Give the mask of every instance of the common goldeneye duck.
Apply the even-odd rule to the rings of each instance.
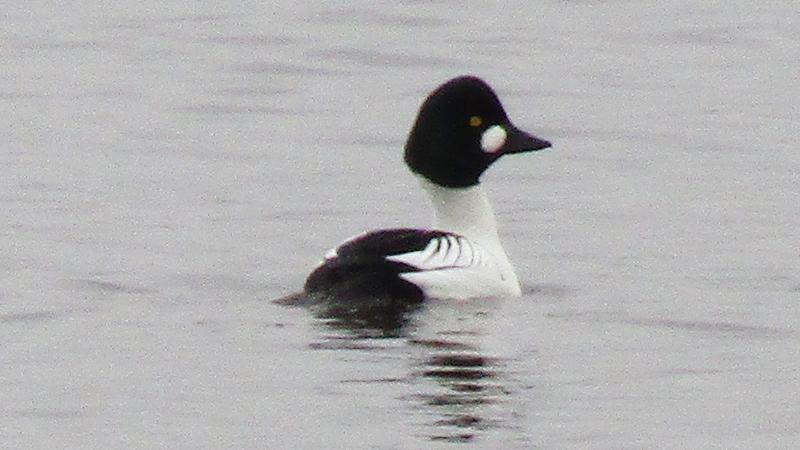
[[[521,295],[521,289],[513,267],[500,241],[492,207],[480,184],[479,177],[489,166],[503,155],[550,148],[549,142],[522,131],[512,124],[494,91],[481,79],[468,75],[450,80],[434,90],[422,104],[405,146],[405,163],[418,177],[432,202],[434,217],[432,229],[390,229],[368,232],[350,239],[328,252],[321,263],[307,278],[304,289],[308,298],[344,302],[365,300],[391,305],[404,302],[415,304],[427,298],[464,298]]]

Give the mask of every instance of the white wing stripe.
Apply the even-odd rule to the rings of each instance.
[[[448,239],[451,243],[451,253],[454,253],[454,256],[450,265],[455,266],[459,266],[458,262],[461,257],[463,253],[463,244],[459,238],[455,236],[448,236]]]
[[[454,265],[459,266],[470,266],[474,260],[473,253],[471,245],[467,240],[463,238],[458,238],[459,246],[459,253]]]
[[[444,265],[448,254],[450,250],[450,241],[445,237],[441,237],[436,240],[440,243],[439,250],[436,255],[438,260],[436,263],[438,265]]]
[[[459,267],[463,268],[480,265],[485,266],[484,252],[481,247],[465,238],[458,236],[449,235],[432,239],[423,250],[387,256],[386,260],[404,263],[421,270],[436,270]]]
[[[439,248],[439,242],[435,239],[431,240],[424,250],[421,252],[420,256],[421,260],[425,262],[429,260],[434,257],[434,255],[438,252]]]

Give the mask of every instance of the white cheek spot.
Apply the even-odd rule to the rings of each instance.
[[[507,135],[506,129],[499,125],[495,125],[490,127],[484,131],[481,137],[481,146],[483,151],[487,153],[494,153],[500,150],[505,143]]]

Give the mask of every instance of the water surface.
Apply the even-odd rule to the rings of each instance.
[[[66,6],[37,1],[4,6],[0,36],[0,173],[0,356],[0,440],[6,448],[447,448],[458,445],[480,448],[792,448],[799,444],[800,290],[797,63],[800,58],[799,14],[794,1],[702,3],[673,0],[653,5],[627,1],[551,1],[474,5],[461,2],[350,2],[318,7],[254,2],[141,2],[124,6],[80,2]],[[323,252],[346,237],[376,227],[425,226],[429,219],[425,199],[400,161],[403,142],[422,98],[439,83],[468,72],[493,83],[516,124],[554,142],[553,151],[505,158],[484,177],[508,249],[526,289],[523,298],[476,302],[431,302],[389,337],[324,323],[302,308],[285,308],[269,301],[296,291]]]

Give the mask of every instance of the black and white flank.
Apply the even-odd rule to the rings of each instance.
[[[372,299],[378,301],[419,303],[426,298],[463,298],[501,296],[519,296],[521,291],[517,275],[500,241],[492,207],[479,182],[480,175],[502,155],[550,148],[550,143],[520,130],[512,124],[493,90],[479,78],[466,76],[453,79],[434,90],[422,105],[405,147],[405,163],[419,178],[432,203],[434,216],[432,229],[389,229],[370,232],[354,237],[328,252],[322,262],[309,276],[305,285],[305,294],[313,298],[341,301]]]

